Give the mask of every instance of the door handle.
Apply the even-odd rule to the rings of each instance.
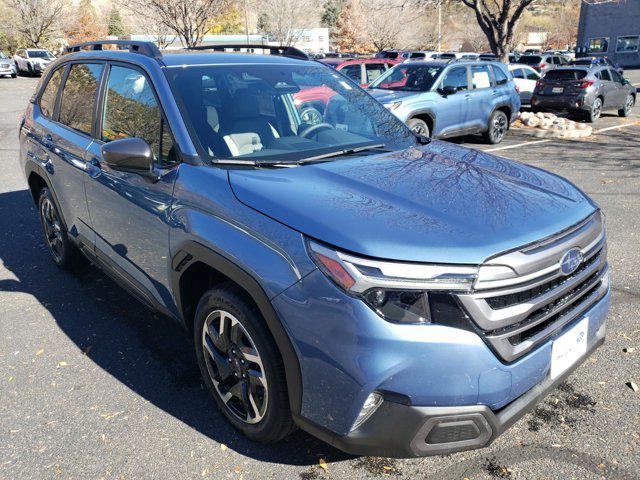
[[[469,100],[471,99],[471,95],[469,94],[467,94],[464,96],[465,100]]]
[[[51,135],[49,134],[48,134],[44,136],[43,141],[43,146],[48,149],[52,149],[54,145],[53,139]]]

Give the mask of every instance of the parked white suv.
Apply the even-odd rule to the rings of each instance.
[[[13,57],[19,74],[40,75],[45,69],[47,65],[57,58],[50,52],[47,50],[34,48],[32,49],[19,49]]]
[[[532,94],[535,88],[537,81],[540,80],[541,76],[537,71],[527,65],[521,64],[509,64],[508,67],[514,79],[515,84],[520,96],[521,104],[525,106],[530,105]]]

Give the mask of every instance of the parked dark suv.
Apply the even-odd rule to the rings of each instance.
[[[39,212],[47,248],[57,266],[72,269],[87,257],[153,310],[181,323],[191,336],[204,382],[227,420],[251,439],[263,442],[279,441],[297,426],[350,453],[391,456],[430,455],[487,446],[559,383],[603,342],[610,298],[605,232],[599,207],[570,183],[551,173],[453,144],[418,136],[360,87],[336,71],[291,48],[249,46],[270,54],[160,52],[153,43],[117,41],[82,44],[49,65],[20,125],[20,161]],[[333,91],[319,117],[304,121],[294,96],[319,86]],[[126,50],[101,50],[108,42]]]
[[[566,111],[578,117],[585,117],[590,123],[598,119],[603,111],[616,111],[622,117],[629,116],[636,100],[636,89],[621,75],[614,69],[610,67],[584,67],[576,66],[561,68],[547,72],[537,83],[531,98],[531,106],[534,111],[546,110],[557,111]]]

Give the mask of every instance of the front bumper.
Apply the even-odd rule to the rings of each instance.
[[[553,379],[549,376],[516,400],[497,411],[493,411],[485,405],[446,407],[426,407],[406,405],[386,400],[362,426],[345,436],[340,436],[300,418],[295,418],[302,428],[335,447],[353,455],[367,455],[403,458],[445,454],[484,447],[489,445],[523,416],[534,408],[547,394],[561,383],[598,348],[605,342],[605,325],[603,322],[592,343],[585,354],[576,362],[559,376]]]
[[[16,74],[16,70],[15,66],[12,65],[7,67],[0,66],[0,75],[12,75]]]

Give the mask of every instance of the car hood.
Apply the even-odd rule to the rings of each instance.
[[[573,185],[560,177],[539,169],[446,142],[434,141],[428,146],[375,155],[352,157],[292,168],[229,171],[229,180],[236,197],[246,205],[306,235],[344,250],[371,257],[404,261],[477,264],[494,255],[552,235],[580,221],[596,210],[596,206]]]
[[[415,97],[425,92],[418,92],[398,91],[382,89],[369,89],[368,92],[377,100],[381,103],[386,104],[402,100],[407,100],[411,97]]]

